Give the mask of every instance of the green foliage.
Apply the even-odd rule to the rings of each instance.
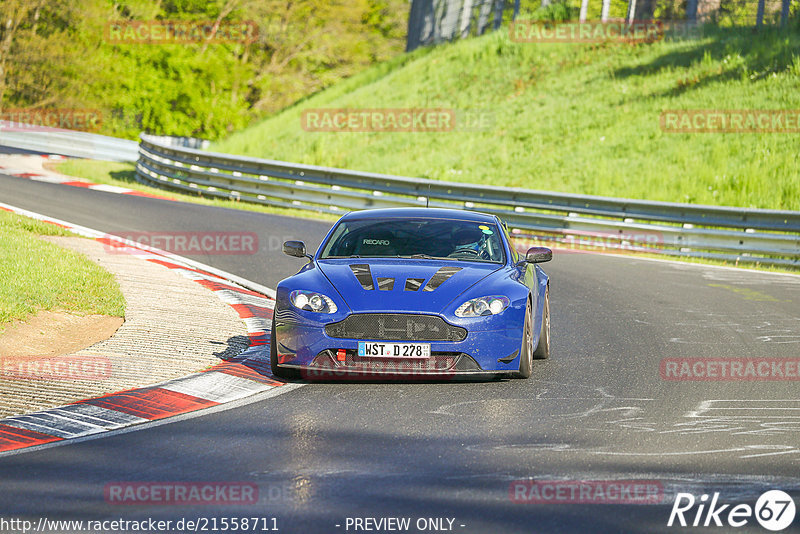
[[[525,12],[521,11],[521,19],[530,20],[541,22],[564,22],[578,19],[580,8],[579,4],[565,0],[558,0],[546,6],[540,6],[530,11]]]
[[[67,108],[98,109],[104,114],[100,132],[134,139],[141,130],[158,134],[194,136],[215,139],[246,126],[256,117],[270,113],[337,82],[378,61],[390,58],[402,52],[408,4],[403,0],[305,0],[293,3],[282,0],[172,0],[160,3],[154,0],[124,0],[113,4],[105,0],[1,0],[0,19],[16,21],[9,27],[0,24],[0,44],[8,42],[9,50],[0,49],[0,108]],[[116,43],[106,40],[107,23],[119,21],[253,21],[259,30],[255,42],[191,43],[172,44]]]

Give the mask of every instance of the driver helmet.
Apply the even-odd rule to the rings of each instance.
[[[481,242],[483,235],[479,228],[463,227],[456,230],[453,236],[453,240],[456,246],[456,250],[471,249],[477,251],[480,249]]]

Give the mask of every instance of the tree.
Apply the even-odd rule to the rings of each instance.
[[[782,0],[781,20],[780,21],[781,27],[786,27],[788,22],[789,15],[790,9],[790,0]]]
[[[579,19],[582,23],[586,20],[588,11],[588,7],[589,1],[587,0],[582,0],[581,3],[580,14]]]
[[[152,133],[216,138],[248,124],[251,120],[280,109],[370,65],[402,52],[408,5],[407,0],[114,0],[0,0],[0,105],[29,108],[66,107],[100,110],[103,114],[103,132],[133,138],[143,129]],[[256,42],[213,43],[209,41],[161,44],[106,42],[106,24],[117,21],[211,21],[212,26],[253,20],[260,31]]]
[[[603,0],[602,2],[601,19],[603,22],[607,21],[609,17],[610,7],[610,0]]]
[[[0,111],[2,113],[7,84],[9,61],[16,49],[16,41],[23,32],[35,33],[40,10],[45,1],[27,2],[23,0],[4,0],[0,5]]]

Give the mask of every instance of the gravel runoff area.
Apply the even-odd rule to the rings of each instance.
[[[0,369],[0,418],[54,407],[92,397],[153,384],[199,371],[236,355],[248,347],[247,328],[233,308],[221,301],[212,291],[168,268],[132,255],[111,250],[95,240],[73,237],[47,237],[49,241],[84,254],[114,275],[127,302],[125,321],[112,337],[79,351],[49,359],[4,360]]]

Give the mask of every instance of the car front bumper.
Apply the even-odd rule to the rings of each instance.
[[[420,377],[441,377],[512,373],[519,370],[519,354],[522,343],[522,327],[509,327],[490,330],[467,331],[466,337],[461,341],[422,341],[353,339],[328,336],[322,324],[296,321],[276,321],[273,334],[276,338],[278,363],[281,367],[297,369],[310,378],[333,378],[341,376],[395,376],[399,378]],[[431,358],[366,358],[358,356],[358,341],[417,343],[431,344]]]

